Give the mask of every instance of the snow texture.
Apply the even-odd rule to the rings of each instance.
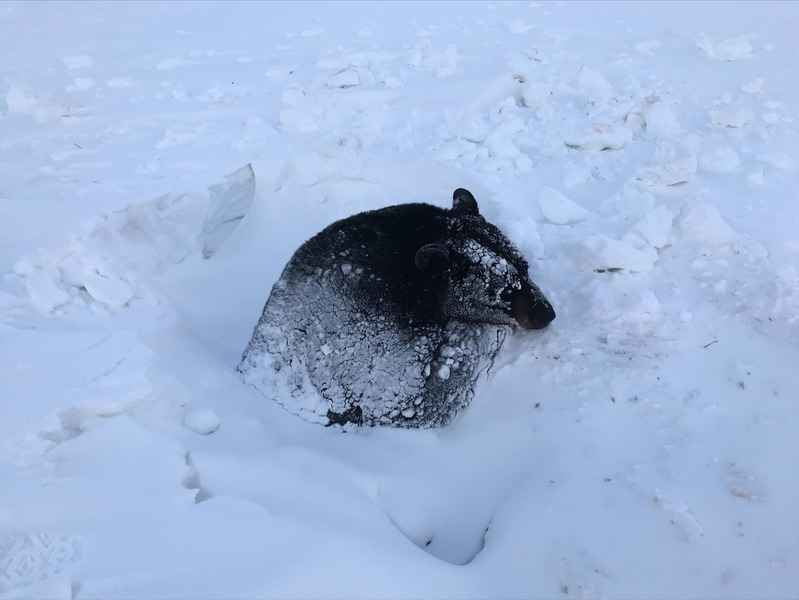
[[[795,2],[239,3],[48,3],[0,2],[0,517],[0,599],[71,600],[122,598],[722,598],[734,600],[799,597],[799,482],[796,478],[799,341],[799,132]],[[548,329],[506,331],[504,342],[465,410],[443,428],[319,427],[280,407],[299,405],[286,391],[269,401],[235,371],[275,282],[299,246],[330,224],[361,212],[423,201],[446,209],[456,187],[473,190],[483,216],[507,234],[559,313]],[[547,219],[538,198],[548,187],[591,214],[564,226]],[[444,387],[463,375],[443,351],[426,377]],[[337,281],[359,276],[354,258],[336,257]],[[328,338],[318,349],[330,360],[346,357],[339,342]],[[253,173],[226,179],[247,164]]]

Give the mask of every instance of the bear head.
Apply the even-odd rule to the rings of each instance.
[[[453,204],[448,216],[447,239],[440,242],[425,244],[417,250],[414,261],[417,268],[427,276],[438,280],[442,314],[448,318],[466,322],[516,326],[528,329],[540,329],[546,327],[556,316],[553,307],[543,293],[529,278],[529,265],[518,250],[497,227],[480,215],[477,202],[470,191],[460,188],[453,193]]]

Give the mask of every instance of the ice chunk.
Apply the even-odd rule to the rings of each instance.
[[[209,210],[202,228],[201,237],[203,244],[203,256],[207,259],[214,255],[219,248],[229,237],[247,213],[253,203],[255,195],[255,175],[251,163],[227,176],[224,182],[209,187],[210,201]]]
[[[558,225],[564,225],[576,223],[589,218],[592,214],[564,195],[560,192],[552,188],[545,187],[540,191],[538,200],[541,211],[544,218],[551,223]]]

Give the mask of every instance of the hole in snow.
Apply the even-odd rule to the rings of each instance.
[[[422,550],[442,561],[455,565],[463,566],[471,563],[484,548],[486,535],[490,527],[490,521],[474,527],[464,523],[455,514],[453,519],[445,519],[436,524],[431,528],[413,524],[400,525],[392,515],[386,512],[386,516],[400,533]]]
[[[185,463],[187,467],[187,473],[182,482],[183,486],[184,487],[189,490],[196,490],[194,500],[196,504],[203,502],[211,498],[212,495],[208,489],[203,486],[200,476],[193,462],[190,451],[185,453]]]

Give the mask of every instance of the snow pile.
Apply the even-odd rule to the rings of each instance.
[[[44,314],[56,312],[62,314],[72,306],[104,311],[119,311],[137,301],[157,304],[161,300],[151,290],[149,280],[201,249],[204,258],[212,257],[246,215],[253,202],[255,190],[255,175],[251,166],[247,165],[227,176],[224,182],[210,186],[208,196],[196,194],[168,194],[149,202],[133,205],[111,214],[102,216],[84,226],[84,233],[74,236],[63,248],[40,251],[32,257],[21,259],[14,264],[14,275],[6,278],[12,288],[24,288],[34,307]]]

